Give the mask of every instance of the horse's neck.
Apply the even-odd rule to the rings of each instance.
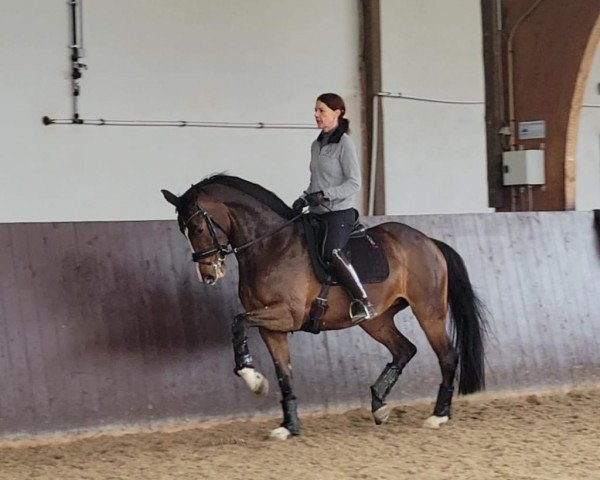
[[[273,303],[278,298],[286,298],[290,292],[290,284],[286,279],[285,271],[289,273],[289,279],[292,280],[295,276],[294,272],[301,272],[303,264],[307,265],[308,255],[303,246],[303,242],[295,224],[291,224],[279,230],[287,221],[261,203],[257,205],[245,203],[235,205],[231,200],[228,206],[231,227],[229,241],[235,247],[239,247],[266,236],[236,254],[238,264],[239,296],[244,308],[249,310]]]
[[[254,240],[266,234],[275,230],[287,221],[279,216],[269,208],[259,202],[255,202],[247,205],[233,202],[226,205],[228,209],[232,225],[229,240],[234,247],[238,247]],[[259,243],[269,243],[270,238],[266,238]]]

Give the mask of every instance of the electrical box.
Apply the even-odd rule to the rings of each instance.
[[[519,150],[515,151],[509,151],[503,152],[503,186],[520,185],[541,185],[545,184],[545,173],[544,150]]]

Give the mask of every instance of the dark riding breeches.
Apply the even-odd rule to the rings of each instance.
[[[356,210],[352,208],[344,210],[328,212],[320,215],[319,216],[327,226],[327,234],[322,253],[324,259],[330,261],[333,249],[340,249],[344,248],[348,241],[354,224],[358,215]]]

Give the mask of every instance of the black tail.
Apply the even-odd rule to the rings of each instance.
[[[483,305],[475,293],[471,284],[466,267],[462,258],[453,248],[441,241],[432,239],[442,252],[447,262],[448,274],[448,299],[450,307],[451,318],[453,322],[454,343],[459,355],[460,368],[459,387],[459,394],[469,394],[485,388],[484,350],[484,338],[486,327]]]

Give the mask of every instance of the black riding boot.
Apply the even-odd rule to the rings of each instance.
[[[331,265],[338,279],[348,291],[353,299],[350,309],[350,317],[355,325],[365,320],[372,319],[375,315],[375,308],[368,298],[364,288],[354,268],[339,249],[332,250]]]

